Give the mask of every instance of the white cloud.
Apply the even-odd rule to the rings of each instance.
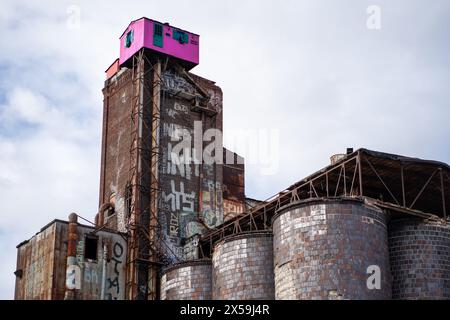
[[[30,91],[26,89],[20,88],[15,88],[10,98],[10,106],[5,108],[5,112],[8,113],[10,118],[15,118],[18,120],[23,120],[30,123],[36,123],[36,124],[44,122],[46,119],[46,114],[53,111],[45,108],[45,102],[43,98],[34,94]]]
[[[373,2],[360,0],[334,1],[182,1],[168,5],[164,2],[134,1],[122,6],[112,5],[110,1],[29,1],[4,2],[0,11],[0,165],[0,248],[6,255],[0,269],[0,298],[12,298],[14,288],[15,245],[33,234],[53,218],[65,218],[72,210],[92,219],[97,208],[100,153],[103,72],[119,54],[118,37],[131,20],[145,15],[201,34],[200,64],[193,72],[216,81],[224,92],[224,130],[274,128],[280,132],[280,170],[272,176],[259,176],[260,168],[247,165],[246,183],[248,196],[266,198],[327,164],[331,154],[344,151],[346,147],[361,147],[450,162],[447,140],[450,130],[446,122],[450,117],[448,84],[450,63],[448,36],[450,5],[445,1],[376,1],[382,10],[381,31],[371,31],[366,28],[367,8]],[[81,9],[80,29],[67,29],[67,7],[75,4]]]

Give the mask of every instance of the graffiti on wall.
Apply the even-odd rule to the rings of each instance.
[[[197,180],[200,175],[199,165],[189,161],[177,162],[172,161],[172,142],[167,142],[167,156],[163,160],[163,173],[173,177],[169,181],[163,188],[162,196],[164,209],[168,211],[166,219],[168,226],[168,232],[171,239],[175,243],[179,242],[180,237],[189,237],[202,231],[201,223],[198,220],[199,215],[207,227],[215,227],[223,222],[223,210],[222,185],[220,181],[215,181],[216,174],[214,165],[203,164],[203,180],[200,191],[198,183],[191,183],[194,176]],[[169,136],[178,130],[182,130],[182,127],[174,124],[167,124],[164,131]],[[200,207],[195,211],[198,197],[202,197]],[[189,144],[189,152],[196,153]]]
[[[126,246],[122,243],[116,240],[111,247],[112,238],[108,237],[100,237],[98,243],[102,243],[108,247],[110,252],[109,255],[103,254],[103,248],[97,248],[97,259],[87,260],[84,256],[84,247],[86,242],[83,240],[77,241],[77,249],[75,257],[68,257],[68,264],[66,272],[66,284],[67,288],[81,290],[83,294],[79,297],[91,297],[98,300],[100,292],[105,293],[104,299],[115,300],[119,300],[124,298],[125,288],[125,280]]]
[[[206,187],[202,192],[202,215],[203,221],[207,226],[211,228],[216,226],[222,223],[223,217],[223,212],[222,207],[223,203],[222,192],[222,186],[220,182],[216,182],[208,180],[204,180],[204,184]]]
[[[84,274],[84,282],[95,284],[98,284],[99,282],[99,278],[98,274],[97,267],[96,265],[93,266],[89,264],[87,264],[85,265]]]
[[[222,98],[221,94],[217,92],[214,90],[209,89],[208,92],[208,94],[210,98],[208,103],[210,107],[214,110],[218,112],[220,112],[221,108]]]
[[[202,225],[199,221],[197,213],[187,212],[181,212],[180,217],[180,225],[183,226],[180,230],[180,237],[184,238],[188,238],[193,236],[197,234],[201,234],[203,233],[205,228]]]
[[[163,73],[163,90],[169,93],[163,102],[160,132],[161,158],[160,176],[161,198],[161,224],[164,230],[163,237],[169,240],[167,244],[171,251],[178,252],[183,256],[183,239],[204,233],[205,226],[212,227],[222,222],[223,208],[221,181],[217,183],[217,178],[221,173],[217,173],[214,166],[202,164],[203,147],[202,141],[204,129],[196,127],[195,123],[200,121],[201,115],[192,111],[191,106],[192,102],[187,100],[197,95],[196,88],[181,75],[169,70]],[[215,104],[220,110],[221,98],[221,93],[207,90],[211,97],[210,103]],[[201,137],[200,144],[196,143],[196,136]]]
[[[240,202],[224,199],[223,203],[224,213],[224,220],[227,220],[232,218],[243,213],[245,209],[244,204]]]
[[[176,176],[178,175],[189,180],[194,176],[199,178],[199,167],[198,162],[191,161],[195,155],[195,150],[192,146],[191,135],[192,137],[192,130],[173,123],[163,123],[163,134],[166,138],[167,142],[167,148],[163,154],[163,165],[162,169],[163,173]],[[181,138],[182,142],[181,144],[178,142]]]
[[[121,287],[120,278],[121,280],[121,272],[123,268],[122,265],[124,261],[124,249],[122,245],[118,242],[113,244],[112,252],[112,256],[109,263],[112,265],[112,271],[109,275],[107,279],[107,299],[112,300],[117,300],[120,296],[121,292],[125,289]]]
[[[180,124],[174,123],[173,121],[183,122],[179,118],[182,114],[186,115],[189,110],[187,106],[175,101],[171,106],[166,108],[168,116],[170,117],[169,122],[164,122],[162,126],[162,138],[163,142],[162,163],[161,172],[167,177],[162,179],[163,183],[162,188],[162,206],[164,213],[165,226],[170,243],[176,246],[180,245],[181,239],[184,236],[187,217],[195,217],[196,205],[198,196],[193,185],[198,185],[192,181],[200,176],[199,165],[191,161],[190,157],[193,153],[192,144],[190,138],[192,130]],[[186,142],[179,148],[179,140]],[[172,251],[180,251],[175,248],[171,248]]]
[[[168,146],[167,163],[165,167],[166,169],[166,173],[172,175],[179,175],[183,178],[190,180],[192,176],[199,177],[199,165],[191,162],[192,161],[184,161],[184,154],[180,155],[177,155],[178,159],[173,159],[174,151],[173,144],[169,141]],[[190,151],[189,150],[189,154],[193,154],[194,150]]]
[[[170,238],[175,238],[180,236],[179,227],[179,215],[180,211],[187,213],[193,213],[194,211],[195,192],[192,191],[188,193],[185,190],[184,181],[179,182],[179,186],[177,187],[174,180],[170,180],[170,185],[171,191],[166,194],[163,190],[162,195],[163,200],[168,206],[170,215],[169,222],[169,232]]]
[[[111,183],[109,188],[112,195],[113,193],[114,195],[114,204],[113,202],[114,208],[115,217],[117,224],[117,230],[121,232],[125,232],[127,231],[126,227],[125,210],[125,198],[117,188],[118,182],[119,181],[116,181],[116,183],[115,184]],[[120,166],[117,164],[115,165],[120,167],[119,171],[123,169],[123,163],[121,162]],[[105,221],[109,221],[107,217],[105,217]],[[118,180],[119,175],[117,175],[116,179],[117,180]]]
[[[169,108],[167,109],[167,113],[170,118],[174,119],[181,114],[182,115],[187,115],[190,109],[189,106],[182,104],[178,102],[175,102],[173,108]]]
[[[82,266],[84,261],[84,242],[83,240],[79,240],[76,247],[76,261],[79,266]]]
[[[164,90],[166,90],[175,94],[181,92],[193,95],[196,93],[194,86],[189,83],[185,78],[177,74],[170,70],[168,70],[163,73],[163,86]]]
[[[177,210],[181,210],[190,212],[194,212],[194,206],[195,194],[194,192],[186,193],[184,186],[184,182],[180,181],[178,189],[175,185],[175,180],[170,181],[171,190],[169,194],[165,196],[165,201],[169,203],[172,210],[173,211]]]
[[[68,265],[66,271],[66,285],[67,289],[71,290],[76,289],[78,290],[81,289],[81,271],[79,266],[77,265]]]
[[[39,283],[44,281],[44,273],[45,257],[41,254],[37,253],[32,255],[32,260],[28,269],[26,273],[26,277],[27,281],[25,281],[26,287],[25,292],[27,297],[33,297],[38,290],[35,288],[39,288]]]

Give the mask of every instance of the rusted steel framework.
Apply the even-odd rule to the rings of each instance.
[[[159,129],[162,79],[161,74],[161,61],[150,62],[143,49],[133,57],[132,73],[133,95],[132,100],[130,162],[129,183],[127,190],[127,228],[130,234],[128,247],[127,272],[127,286],[126,290],[128,299],[157,299],[157,277],[158,267],[164,259],[163,252],[160,248],[161,244],[161,228],[158,218],[158,210],[161,199],[158,176],[160,147],[159,146]]]
[[[217,114],[202,106],[210,99],[208,95],[204,89],[193,80],[185,70],[169,58],[152,54],[143,49],[132,57],[132,84],[133,88],[131,120],[131,129],[130,165],[126,199],[127,228],[129,235],[127,267],[127,299],[148,299],[152,300],[158,298],[158,274],[163,266],[173,263],[173,258],[177,261],[181,260],[165,241],[161,218],[170,213],[162,201],[162,194],[159,176],[161,169],[160,157],[163,150],[160,145],[161,123],[160,109],[165,103],[166,95],[170,95],[165,89],[163,74],[170,64],[201,92],[202,98],[199,104],[195,106],[199,111],[211,116]]]
[[[398,214],[408,214],[430,219],[446,219],[448,214],[448,208],[450,201],[450,167],[444,163],[400,156],[363,149],[359,149],[337,162],[292,185],[283,191],[264,201],[259,205],[213,230],[201,237],[199,248],[201,256],[206,257],[210,256],[214,244],[229,235],[242,232],[271,229],[271,219],[278,210],[284,206],[294,202],[305,201],[312,199],[353,198],[365,199],[382,208]]]

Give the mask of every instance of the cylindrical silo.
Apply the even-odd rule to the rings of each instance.
[[[211,300],[211,260],[193,260],[176,264],[162,272],[160,287],[161,300]]]
[[[450,299],[450,225],[447,223],[429,222],[419,219],[402,219],[392,221],[389,225],[389,242],[392,274],[393,278],[392,289],[394,299]]]
[[[391,299],[391,283],[387,234],[387,221],[385,213],[379,209],[372,206],[365,205],[362,200],[352,199],[326,199],[320,200],[304,201],[293,203],[280,209],[273,219],[274,248],[275,290],[275,299]]]
[[[243,233],[231,236],[224,239],[215,245],[212,259],[213,263],[213,299],[218,300],[230,300],[241,299],[245,300],[274,299],[273,251],[273,239],[272,232],[268,231],[260,231]]]

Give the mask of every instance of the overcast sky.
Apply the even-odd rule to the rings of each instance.
[[[98,206],[103,81],[105,69],[119,56],[119,37],[131,20],[146,16],[200,34],[200,64],[192,72],[217,82],[224,92],[224,130],[250,130],[273,133],[280,138],[269,142],[272,170],[264,170],[264,165],[248,165],[246,175],[246,192],[249,197],[265,199],[328,164],[330,155],[345,151],[345,147],[366,148],[449,163],[450,77],[450,1],[409,0],[369,1],[362,0],[256,1],[148,1],[125,1],[120,4],[112,1],[10,1],[0,0],[0,187],[0,298],[13,299],[16,245],[31,236],[53,218],[66,219],[71,211],[93,220]],[[381,11],[381,29],[374,29],[373,12],[367,13],[369,5],[377,5]]]

